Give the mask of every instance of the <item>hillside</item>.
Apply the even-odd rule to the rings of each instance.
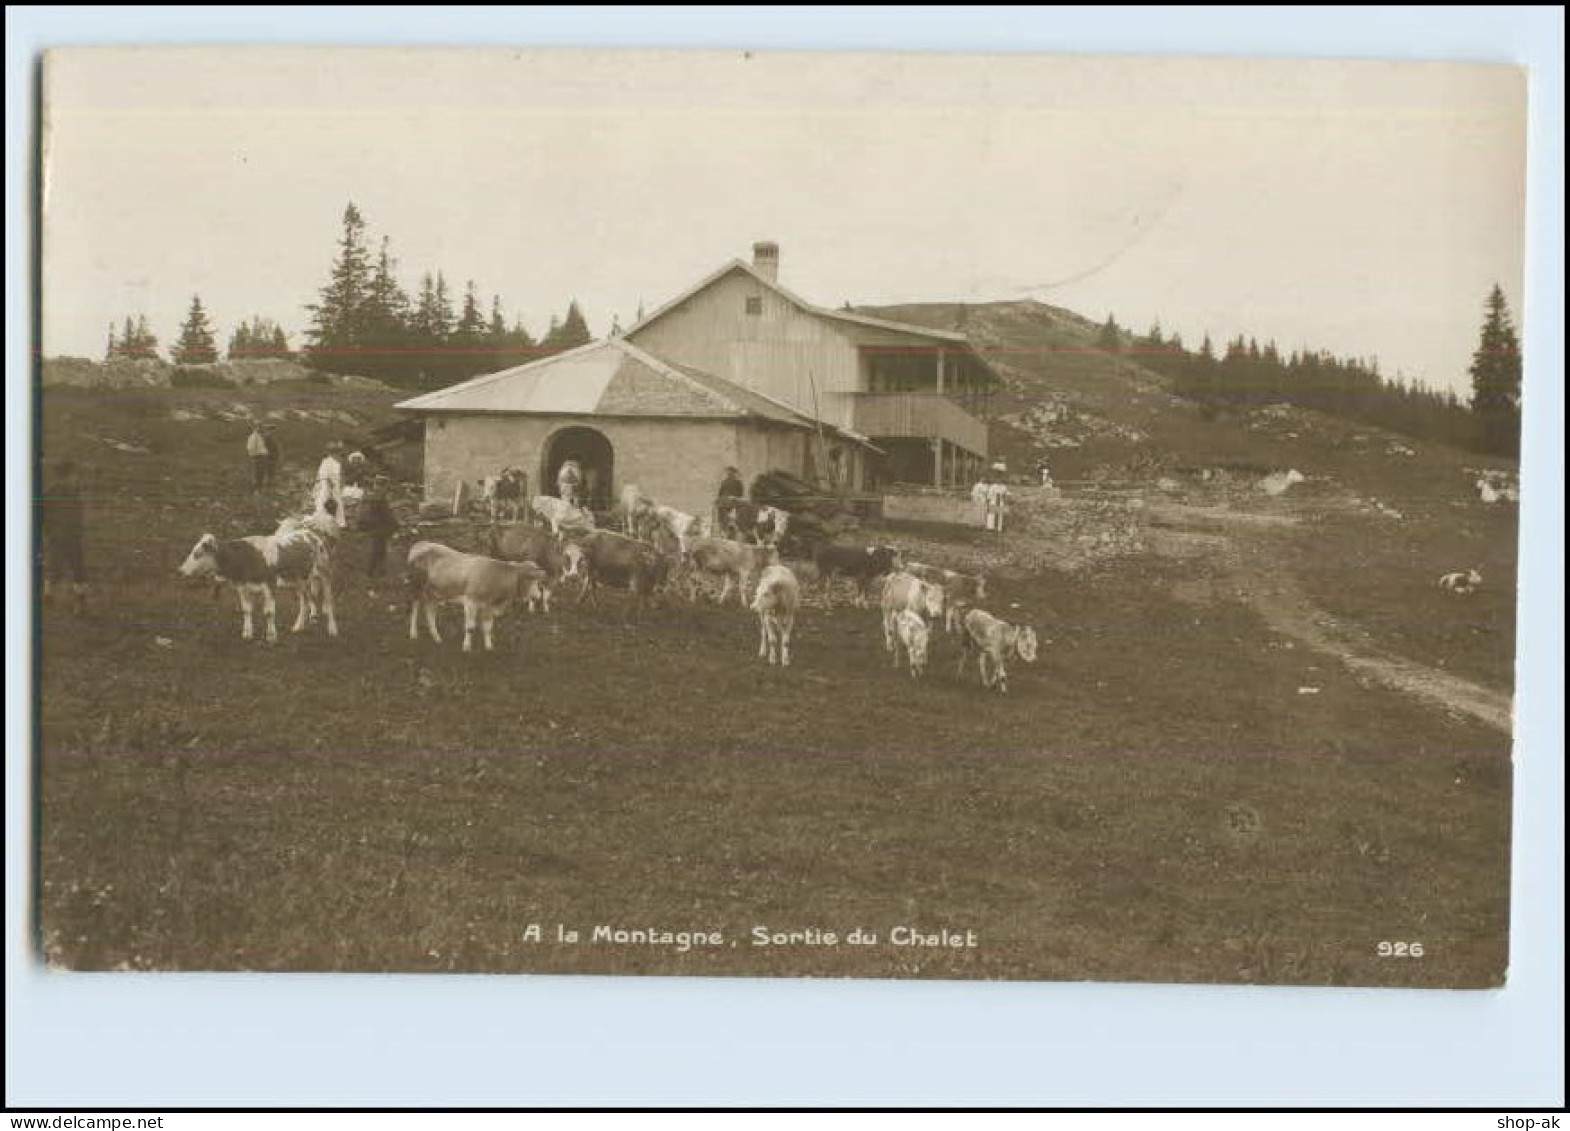
[[[1218,471],[1253,481],[1271,472],[1295,468],[1309,478],[1364,496],[1397,498],[1396,506],[1476,499],[1475,482],[1480,472],[1513,478],[1514,462],[1425,442],[1328,414],[1286,405],[1267,405],[1207,421],[1194,403],[1172,393],[1170,381],[1125,355],[1110,354],[1095,345],[1102,326],[1070,311],[1029,300],[970,304],[938,303],[856,308],[864,314],[964,333],[1002,376],[1006,387],[994,398],[990,437],[994,454],[1005,459],[1013,475],[1025,476],[1045,457],[1057,482],[1124,481],[1151,483],[1165,475],[1185,480]]]
[[[367,389],[386,388],[381,382],[364,377],[326,374],[305,367],[292,360],[276,358],[253,358],[223,361],[205,365],[175,365],[160,359],[115,359],[102,363],[85,358],[65,356],[44,359],[39,372],[40,383],[47,388],[67,386],[94,388],[244,387],[303,381]]]

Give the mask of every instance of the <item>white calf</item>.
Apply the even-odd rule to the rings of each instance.
[[[766,657],[770,665],[790,666],[790,643],[795,619],[800,603],[800,585],[792,570],[782,565],[771,565],[762,571],[751,607],[758,614],[760,622],[760,638],[759,657]]]

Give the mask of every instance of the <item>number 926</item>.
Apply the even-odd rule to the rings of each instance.
[[[1424,946],[1421,942],[1393,941],[1380,941],[1376,947],[1376,952],[1379,957],[1401,957],[1420,958],[1424,956]]]

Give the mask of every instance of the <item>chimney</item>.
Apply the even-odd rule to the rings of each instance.
[[[778,282],[779,252],[779,246],[776,242],[756,242],[753,246],[753,267],[758,273],[771,282]]]

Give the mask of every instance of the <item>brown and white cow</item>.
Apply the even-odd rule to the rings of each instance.
[[[641,488],[634,484],[628,484],[623,487],[621,494],[621,506],[623,522],[623,533],[630,537],[646,541],[651,528],[655,521],[654,514],[655,504],[641,492]]]
[[[685,554],[688,565],[695,578],[706,575],[724,578],[718,603],[723,605],[734,586],[739,604],[744,604],[751,577],[759,574],[767,567],[778,563],[778,552],[774,546],[758,546],[720,538],[697,537],[688,540]]]
[[[760,622],[760,637],[759,656],[766,659],[770,665],[790,666],[790,643],[795,620],[800,604],[800,585],[792,570],[776,563],[762,570],[751,608],[758,614]]]
[[[904,572],[897,572],[888,576],[884,583],[881,602],[885,643],[886,650],[893,654],[895,666],[899,663],[897,642],[901,612],[911,612],[926,621],[933,621],[943,617],[945,609],[944,591],[941,587]]]
[[[259,599],[264,614],[266,642],[277,642],[275,586],[296,586],[299,591],[299,609],[291,631],[298,632],[324,612],[329,636],[338,636],[332,589],[330,541],[309,527],[287,519],[276,533],[222,541],[204,532],[177,571],[185,578],[206,578],[234,586],[242,613],[242,639],[254,639],[253,604]]]
[[[549,526],[553,534],[560,535],[564,526],[591,529],[596,526],[593,513],[557,497],[543,495],[534,497],[531,503],[531,511]]]
[[[957,630],[964,611],[986,598],[986,579],[984,575],[969,575],[916,562],[906,562],[904,571],[932,584],[940,585],[944,589],[946,606],[945,615],[945,630],[951,633]]]
[[[503,561],[531,562],[541,567],[545,575],[529,605],[531,611],[549,612],[554,588],[567,578],[581,575],[577,563],[583,551],[574,543],[563,541],[542,528],[519,525],[493,525],[488,531],[487,550],[490,557]]]
[[[640,607],[663,586],[669,567],[668,558],[653,545],[607,530],[595,530],[569,540],[565,549],[578,557],[563,577],[582,576],[581,601],[586,595],[592,603],[597,603],[597,591],[602,586],[626,589],[633,597],[635,606]]]
[[[1006,660],[1015,654],[1025,662],[1035,663],[1037,655],[1037,637],[1032,627],[1011,625],[980,609],[971,609],[963,619],[964,650],[960,659],[958,674],[962,677],[970,654],[976,654],[982,685],[988,688],[996,687],[1000,692],[1007,692]]]
[[[413,544],[408,555],[410,602],[409,639],[419,641],[419,623],[422,612],[431,638],[439,644],[442,640],[437,624],[436,607],[444,603],[460,603],[465,617],[463,651],[472,651],[476,627],[480,630],[485,650],[493,650],[493,629],[496,618],[512,603],[527,604],[535,595],[545,576],[544,570],[532,562],[504,562],[489,557],[457,551],[439,543],[424,541]]]
[[[753,524],[754,535],[759,542],[777,546],[782,542],[789,528],[791,515],[786,510],[772,506],[759,506]]]
[[[703,522],[696,517],[669,506],[660,505],[653,508],[653,518],[675,538],[683,556],[687,555],[691,540],[703,534]]]
[[[491,520],[496,523],[504,514],[511,521],[517,522],[523,511],[527,496],[528,476],[526,472],[516,467],[508,467],[497,477],[487,483],[487,499]]]

